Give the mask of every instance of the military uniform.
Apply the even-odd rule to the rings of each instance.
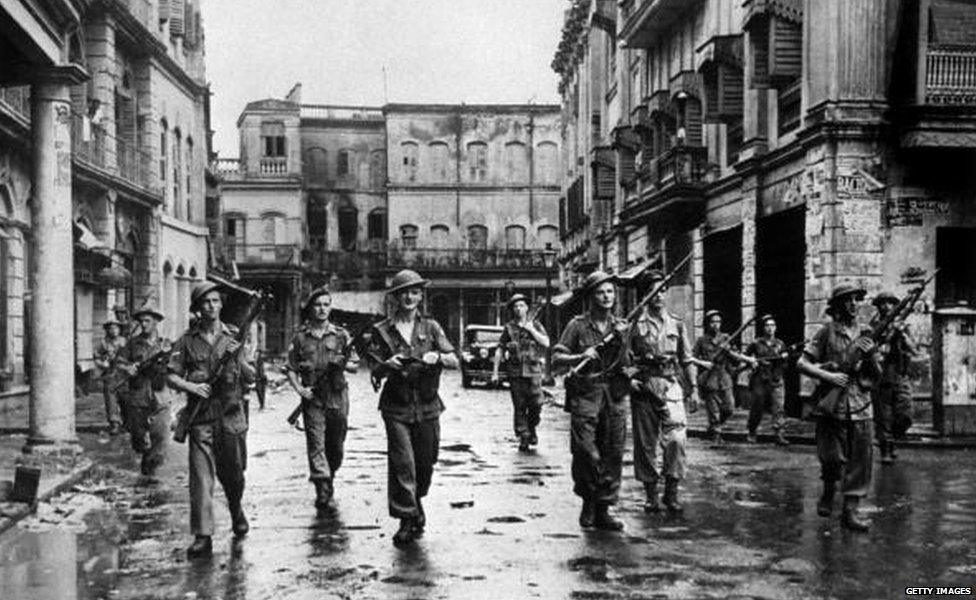
[[[515,435],[521,440],[524,446],[537,441],[536,429],[539,423],[544,398],[541,384],[542,380],[545,350],[527,330],[523,329],[514,319],[505,324],[499,343],[501,349],[508,353],[508,358],[505,364],[514,411],[513,423]],[[537,331],[545,333],[545,329],[538,321],[534,321],[533,326]]]
[[[125,348],[127,339],[122,334],[113,339],[104,338],[95,349],[95,364],[102,369],[102,380],[103,394],[106,416],[111,432],[117,432],[123,421],[121,411],[120,399],[116,387],[125,378],[118,368],[116,362],[121,351]]]
[[[907,324],[895,329],[880,348],[883,358],[881,365],[882,371],[878,386],[873,393],[873,406],[877,440],[881,449],[882,460],[893,455],[894,439],[901,439],[912,425],[912,396],[908,373],[913,351]]]
[[[768,405],[772,418],[772,427],[777,434],[781,434],[784,422],[785,387],[783,377],[786,366],[787,350],[785,343],[781,339],[761,337],[752,342],[746,350],[746,354],[755,357],[759,362],[750,378],[751,405],[748,420],[748,432],[754,436],[762,419],[763,412]]]
[[[701,370],[698,375],[698,384],[707,413],[709,433],[714,434],[721,433],[723,424],[732,416],[734,409],[733,382],[726,362],[728,355],[724,347],[729,338],[728,334],[720,333],[714,336],[704,335],[697,339],[694,347],[693,354],[695,358],[713,363],[713,368]]]
[[[571,414],[571,445],[574,492],[586,502],[605,507],[616,503],[621,480],[622,460],[626,434],[626,403],[629,393],[629,379],[622,370],[629,365],[626,342],[618,338],[605,349],[600,359],[589,363],[580,375],[567,382],[566,408]],[[553,351],[577,355],[589,348],[598,346],[609,331],[627,324],[623,319],[611,316],[608,331],[601,330],[589,314],[576,316],[568,323]]]
[[[189,435],[190,493],[190,511],[191,531],[198,536],[212,536],[214,529],[213,498],[215,480],[220,480],[233,518],[242,514],[241,503],[245,485],[247,420],[243,400],[244,386],[249,375],[237,360],[229,360],[224,367],[209,399],[200,400],[203,404],[190,425]],[[190,382],[203,383],[212,380],[218,365],[229,344],[234,341],[237,330],[232,325],[222,324],[213,342],[208,342],[202,329],[195,327],[186,332],[176,343],[169,365],[169,371]]]
[[[426,352],[450,353],[455,351],[441,327],[435,320],[418,316],[414,323],[411,339],[406,341],[391,320],[387,319],[376,324],[371,331],[368,354],[370,358],[373,377],[385,380],[380,394],[379,407],[386,429],[388,449],[389,486],[388,493],[389,515],[401,519],[416,519],[424,516],[420,501],[429,492],[434,466],[438,457],[440,430],[439,415],[445,409],[438,390],[442,365],[426,365],[419,361]],[[394,355],[409,357],[401,371],[392,369],[383,363]]]
[[[164,386],[165,365],[147,369],[145,373],[132,375],[129,379],[124,396],[126,424],[130,434],[131,444],[134,451],[141,455],[141,473],[150,477],[164,460],[168,407],[161,399],[160,394]],[[152,339],[144,335],[138,335],[132,338],[120,354],[120,362],[132,365],[136,365],[168,347],[170,342],[158,336]]]
[[[631,405],[634,446],[634,464],[635,478],[644,483],[648,498],[648,510],[657,510],[657,482],[664,477],[666,483],[665,502],[669,507],[677,508],[677,484],[684,477],[686,469],[686,429],[687,423],[680,369],[692,362],[690,345],[683,322],[665,310],[660,318],[645,312],[632,333],[630,343],[636,372],[633,378],[640,382],[640,389],[631,392]],[[657,467],[657,455],[659,446],[662,451],[662,470]]]
[[[304,422],[310,479],[318,490],[317,504],[326,504],[331,496],[332,484],[336,472],[342,464],[349,408],[348,387],[345,375],[345,366],[349,360],[358,361],[349,333],[343,328],[328,322],[320,331],[308,325],[301,327],[292,340],[288,356],[288,368],[300,377],[302,385],[312,389],[313,399],[302,401],[302,417]]]

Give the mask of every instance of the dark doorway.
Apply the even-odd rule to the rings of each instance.
[[[358,210],[354,207],[344,207],[339,210],[338,218],[339,238],[340,245],[342,250],[351,251],[356,250],[356,246],[358,235]]]
[[[428,304],[430,316],[441,325],[449,339],[455,344],[458,340],[459,336],[457,319],[452,317],[451,307],[452,303],[450,298],[447,293],[434,293],[429,296]]]
[[[719,310],[723,317],[723,331],[730,332],[739,327],[741,323],[742,291],[742,225],[708,235],[703,242],[704,264],[704,310]]]
[[[938,227],[936,231],[936,266],[939,270],[936,279],[936,287],[935,302],[939,306],[967,304],[971,307],[976,306],[976,246],[973,242],[976,228],[954,227]]]
[[[789,344],[804,340],[805,314],[805,206],[799,206],[758,220],[756,235],[756,317],[769,313],[777,319],[778,337]],[[793,417],[800,417],[800,376],[794,368],[786,373],[786,414]]]

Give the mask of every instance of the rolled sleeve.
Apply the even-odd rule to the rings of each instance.
[[[562,333],[558,343],[553,347],[553,351],[571,354],[575,352],[579,344],[579,331],[576,322],[571,322],[566,327]]]
[[[687,365],[693,363],[693,357],[691,351],[691,346],[688,338],[686,329],[683,323],[679,323],[677,326],[678,336],[678,344],[677,353],[679,362],[683,365]]]
[[[813,362],[822,362],[826,352],[826,345],[828,333],[828,328],[825,326],[820,328],[804,347],[803,353],[807,358]]]
[[[452,353],[456,351],[453,345],[447,337],[441,325],[435,321],[433,321],[433,337],[440,352],[445,353]]]
[[[185,338],[182,337],[174,344],[172,353],[167,364],[167,371],[177,376],[184,377],[186,373],[186,345]]]
[[[301,361],[301,349],[299,340],[297,339],[293,339],[288,352],[286,364],[287,369],[298,374],[299,364]]]

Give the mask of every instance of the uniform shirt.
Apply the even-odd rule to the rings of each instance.
[[[438,390],[441,365],[423,365],[418,361],[428,352],[452,353],[456,352],[440,325],[433,319],[417,316],[410,340],[405,340],[389,318],[374,325],[369,337],[368,356],[374,377],[386,379],[380,394],[379,409],[385,418],[400,422],[413,423],[437,418],[444,409]],[[406,356],[416,360],[407,362],[402,372],[391,369],[382,363],[394,355]]]
[[[615,335],[614,341],[604,348],[599,359],[588,363],[581,373],[599,377],[590,383],[610,383],[612,396],[625,395],[629,389],[629,380],[622,370],[630,365],[628,340],[622,340]],[[588,348],[598,346],[607,334],[627,324],[626,320],[616,317],[611,317],[606,331],[601,331],[590,313],[573,317],[565,328],[558,343],[552,351],[573,354],[580,354]]]
[[[693,352],[694,357],[714,363],[713,369],[701,369],[698,376],[700,388],[710,390],[727,390],[732,388],[733,382],[727,367],[728,353],[721,348],[729,338],[729,334],[720,333],[714,336],[704,335],[697,339]]]
[[[156,401],[156,393],[153,386],[160,389],[159,379],[165,371],[165,367],[157,366],[148,370],[142,375],[135,375],[129,378],[125,400],[128,405],[139,407],[152,407]],[[120,361],[132,365],[136,365],[169,345],[169,341],[157,336],[154,340],[142,335],[138,335],[130,340],[124,349],[119,353]]]
[[[886,341],[879,346],[883,357],[881,364],[882,368],[881,383],[901,383],[907,375],[913,353],[910,344],[911,333],[907,324],[902,323],[901,328],[892,328],[891,333]],[[872,329],[878,324],[879,318],[877,314],[871,321]]]
[[[535,338],[523,328],[519,326],[517,321],[513,319],[506,324],[499,340],[500,348],[508,351],[508,359],[505,364],[508,377],[541,378],[543,371],[545,348],[537,342]],[[545,329],[538,321],[534,321],[533,326],[536,330],[545,334]]]
[[[676,368],[679,364],[683,366],[692,362],[691,349],[683,321],[665,310],[660,318],[646,312],[639,320],[632,333],[630,342],[635,364],[648,376],[673,380],[677,373]]]
[[[829,322],[821,327],[805,346],[804,353],[812,363],[834,363],[838,365],[845,364],[850,353],[855,351],[854,342],[860,334],[860,328],[856,326],[848,327],[836,322]],[[838,419],[865,420],[873,417],[870,392],[853,383],[845,391],[840,401],[835,406],[831,415],[820,415]]]
[[[214,378],[217,366],[230,343],[234,340],[238,328],[222,323],[212,345],[207,340],[203,330],[196,326],[188,330],[177,342],[169,363],[169,371],[193,383],[206,383]],[[240,432],[246,430],[246,421],[242,410],[243,396],[243,388],[246,381],[238,360],[231,359],[226,363],[213,387],[211,398],[204,400],[193,424],[212,423],[222,418],[224,426],[234,431]]]
[[[761,360],[756,368],[753,377],[765,383],[779,386],[783,381],[783,376],[786,366],[786,359],[783,355],[787,351],[785,343],[776,337],[770,340],[764,336],[753,341],[746,350],[746,354]]]
[[[358,357],[351,343],[351,337],[347,330],[327,321],[323,330],[317,331],[309,325],[302,326],[293,338],[288,355],[287,367],[299,375],[303,384],[313,389],[313,403],[325,408],[338,410],[347,416],[349,408],[348,389],[344,368],[348,360],[357,361]],[[331,368],[330,374],[325,373]]]

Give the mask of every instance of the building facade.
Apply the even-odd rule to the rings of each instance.
[[[721,309],[730,328],[753,315],[771,312],[779,317],[781,335],[790,342],[805,339],[823,321],[829,291],[841,282],[862,285],[873,295],[886,288],[902,296],[924,274],[941,269],[909,320],[927,354],[943,321],[940,306],[964,312],[973,306],[973,258],[961,241],[974,233],[973,129],[976,124],[976,61],[972,28],[976,3],[960,0],[883,1],[793,0],[624,0],[614,12],[609,3],[579,1],[573,6],[579,14],[615,16],[611,50],[599,77],[615,88],[616,107],[607,95],[592,94],[611,122],[600,122],[616,157],[611,234],[582,236],[600,246],[598,265],[620,271],[638,264],[642,257],[658,256],[668,266],[692,251],[693,264],[681,278],[678,303],[699,327],[705,309]],[[963,365],[945,366],[934,353],[919,358],[913,382],[921,411],[940,403],[948,387],[933,390],[933,379],[973,388],[973,371]],[[563,77],[566,105],[571,105],[577,87],[597,86],[580,57],[594,56],[591,27],[567,27],[567,59],[554,65]],[[571,272],[580,266],[569,251],[562,259]],[[809,390],[795,379],[790,384],[795,397]],[[573,240],[574,226],[565,222],[563,233]],[[565,109],[564,119],[579,122]]]

